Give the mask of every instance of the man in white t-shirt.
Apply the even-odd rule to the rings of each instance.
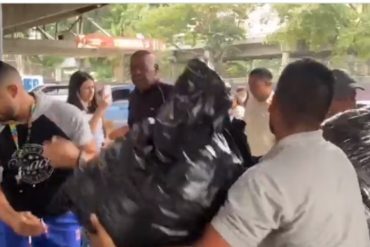
[[[262,160],[261,163],[250,169],[242,176],[230,190],[227,202],[214,219],[204,238],[197,246],[202,247],[309,247],[366,247],[370,245],[365,216],[357,177],[354,169],[347,157],[339,148],[323,139],[320,124],[324,119],[332,100],[334,79],[330,70],[323,65],[312,60],[304,59],[293,63],[287,66],[280,77],[275,95],[270,108],[270,123],[277,140],[277,144],[272,149]]]
[[[270,150],[276,140],[270,130],[269,123],[269,115],[268,108],[271,102],[273,96],[272,79],[272,75],[270,71],[264,68],[256,68],[250,72],[248,80],[249,91],[250,93],[246,104],[245,111],[246,132],[251,150],[252,156],[263,156]]]

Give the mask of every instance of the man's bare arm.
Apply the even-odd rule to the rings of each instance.
[[[197,243],[196,243],[194,247],[231,247],[222,237],[214,228],[210,225],[206,231],[204,235],[201,240]]]
[[[15,211],[9,203],[1,189],[0,190],[0,220],[13,229],[13,231],[19,235],[24,236],[38,236],[46,232],[46,229],[41,220],[34,216],[29,212],[19,212]]]
[[[67,168],[72,169],[78,166],[79,160],[82,155],[83,160],[87,162],[91,160],[96,157],[97,153],[98,153],[96,145],[94,140],[92,140],[88,143],[80,147],[77,146],[72,142],[63,138],[58,137],[54,137],[51,141],[44,143],[44,149],[43,156],[50,160],[52,166],[58,168]]]

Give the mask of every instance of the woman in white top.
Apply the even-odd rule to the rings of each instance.
[[[95,137],[96,143],[98,148],[100,149],[104,146],[106,133],[103,123],[104,123],[104,115],[107,109],[110,104],[110,99],[106,96],[102,95],[101,91],[97,93],[95,83],[93,78],[88,73],[80,71],[76,71],[71,77],[69,83],[69,93],[68,97],[67,102],[77,107],[81,110],[86,113],[86,117],[89,118],[90,127]]]

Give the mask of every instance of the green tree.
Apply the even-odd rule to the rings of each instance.
[[[355,55],[366,60],[370,60],[370,16],[368,4],[277,4],[272,5],[279,15],[282,26],[278,31],[269,37],[270,41],[279,43],[290,48],[296,48],[299,43],[303,42],[310,50],[317,51],[324,47],[332,46],[334,56],[343,56],[349,54]]]
[[[101,23],[103,28],[105,28],[111,32],[113,36],[118,36],[135,37],[137,31],[135,28],[137,22],[141,20],[142,16],[145,11],[154,7],[147,4],[114,4],[116,5],[111,5],[109,9],[109,13],[102,18]]]
[[[246,33],[244,25],[244,21],[247,19],[248,13],[251,9],[251,5],[243,4],[172,4],[170,5],[164,5],[154,8],[146,10],[141,20],[136,24],[136,29],[147,36],[162,39],[176,48],[180,48],[185,46],[196,47],[198,46],[206,48],[210,52],[212,61],[220,71],[222,67],[222,60],[227,52],[232,52],[231,46],[235,41],[245,39]]]

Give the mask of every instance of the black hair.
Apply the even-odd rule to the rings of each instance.
[[[0,84],[2,84],[8,77],[13,75],[14,76],[18,76],[20,79],[20,75],[16,68],[2,61],[0,61]]]
[[[287,124],[294,125],[302,124],[311,125],[315,125],[319,124],[324,120],[332,101],[334,92],[334,77],[332,71],[322,64],[311,59],[302,59],[288,65],[283,71],[278,81],[276,91],[274,96],[278,106],[284,117]]]
[[[249,76],[256,76],[263,79],[267,79],[267,81],[268,81],[272,80],[273,76],[271,72],[267,69],[265,68],[256,68],[252,70],[249,74]]]
[[[85,110],[79,97],[77,96],[81,93],[80,92],[81,87],[85,81],[90,80],[94,80],[92,76],[89,74],[85,72],[81,71],[75,71],[70,78],[68,89],[68,94],[67,103],[69,103],[75,106],[81,110]],[[90,113],[94,113],[97,108],[96,93],[96,91],[92,101],[92,102],[87,110],[89,114]]]

